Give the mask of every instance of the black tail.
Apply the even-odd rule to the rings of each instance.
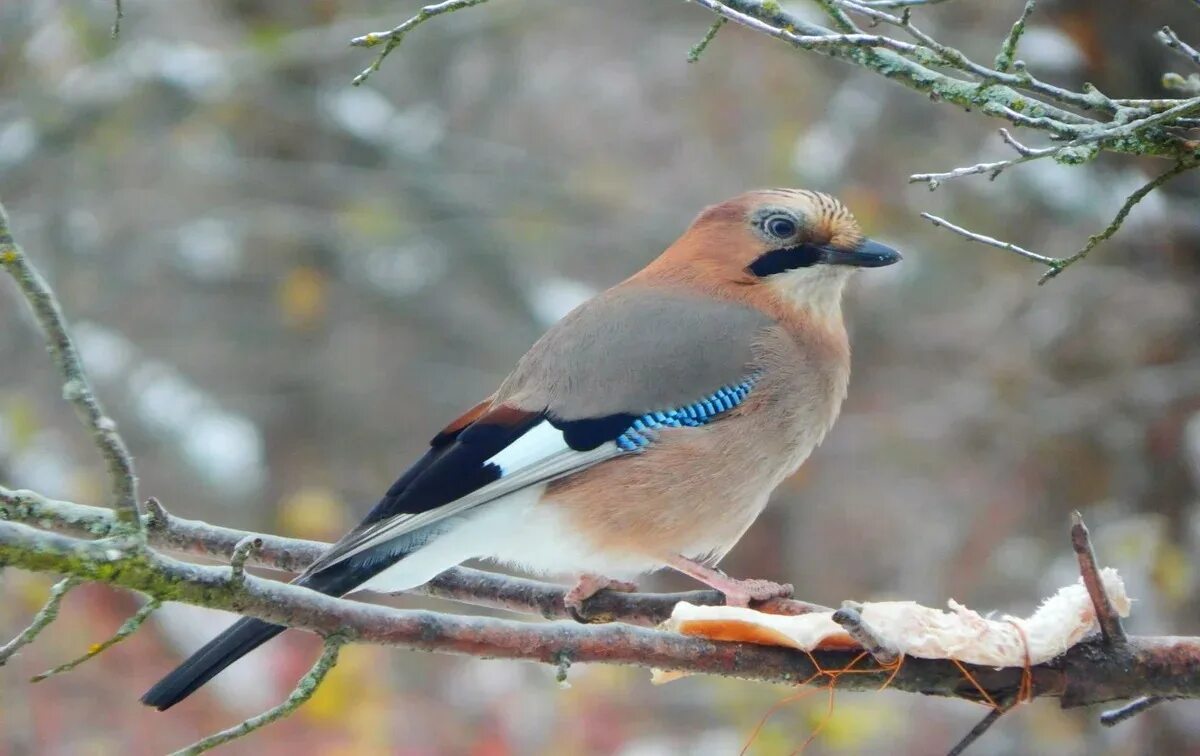
[[[144,704],[164,711],[187,697],[227,667],[286,629],[282,626],[251,618],[243,618],[200,649],[146,692],[140,700]],[[295,583],[329,595],[341,595],[352,590],[395,562],[403,553],[364,554],[362,558],[347,560],[320,572],[302,577]]]
[[[203,647],[146,692],[141,699],[142,703],[162,711],[181,701],[235,661],[283,631],[285,627],[268,623],[254,618],[243,618]]]

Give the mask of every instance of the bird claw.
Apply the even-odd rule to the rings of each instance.
[[[585,624],[593,623],[595,619],[584,607],[584,603],[601,591],[608,590],[623,592],[633,592],[637,590],[636,584],[632,582],[617,580],[594,574],[583,574],[574,586],[564,595],[564,603],[567,613],[578,622]]]
[[[749,607],[752,602],[762,602],[777,598],[790,598],[795,590],[792,584],[782,584],[762,579],[744,579],[740,580],[729,578],[728,582],[717,588],[725,595],[726,606]]]

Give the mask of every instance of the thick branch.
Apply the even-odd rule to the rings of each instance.
[[[231,560],[242,542],[261,543],[247,555],[247,562],[300,573],[329,547],[324,543],[249,532],[177,517],[167,512],[155,498],[148,501],[147,528],[149,544],[174,551]],[[460,567],[447,571],[412,592],[495,609],[539,615],[547,619],[571,619],[564,603],[566,589],[560,585]],[[0,519],[28,523],[70,534],[102,538],[116,535],[116,522],[110,510],[45,498],[31,491],[13,491],[0,487]],[[678,601],[701,605],[723,605],[724,595],[712,589],[669,594],[652,594],[603,591],[585,602],[585,610],[593,622],[618,621],[651,627],[665,621]],[[799,601],[779,598],[758,606],[775,614],[796,614],[825,608]]]
[[[161,556],[131,542],[132,552],[123,552],[111,543],[82,540],[13,523],[0,523],[0,561],[28,570],[67,573],[81,579],[104,582],[145,593],[151,597],[228,610],[328,636],[342,632],[355,641],[489,658],[523,659],[558,665],[564,658],[574,662],[600,662],[795,684],[820,678],[820,670],[845,668],[858,652],[822,651],[810,655],[782,648],[717,642],[622,624],[586,626],[567,622],[540,624],[395,609],[329,597],[295,586],[247,576],[241,586],[228,580],[228,568],[197,566]],[[1067,707],[1140,696],[1200,697],[1200,640],[1194,638],[1130,637],[1124,646],[1110,649],[1098,642],[1079,643],[1060,658],[1029,670],[1028,685],[1033,696],[1058,696]],[[968,681],[953,661],[906,659],[900,668],[871,666],[878,674],[841,675],[835,682],[840,689],[874,689],[890,679],[889,688],[972,700],[1009,698],[1021,689],[1025,670],[1019,667],[998,669],[967,667],[975,683]]]

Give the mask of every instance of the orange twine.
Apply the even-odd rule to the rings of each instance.
[[[744,756],[757,738],[762,729],[771,717],[784,706],[803,699],[823,689],[828,692],[828,702],[825,715],[803,743],[795,750],[791,752],[791,756],[802,753],[816,738],[832,718],[835,702],[836,685],[839,678],[846,674],[877,674],[882,671],[891,671],[879,690],[884,690],[893,682],[903,663],[904,657],[900,656],[895,662],[870,668],[855,669],[859,662],[870,657],[869,653],[864,651],[856,656],[843,668],[830,670],[824,669],[810,651],[803,651],[809,658],[816,671],[797,685],[804,687],[823,677],[828,679],[823,686],[806,689],[798,693],[787,696],[774,704],[766,711],[752,731],[738,755]]]
[[[1015,617],[1006,617],[1005,620],[1014,626],[1020,636],[1024,651],[1024,661],[1021,678],[1016,697],[1012,704],[1013,707],[1033,700],[1033,682],[1031,657],[1028,637],[1025,629]],[[1003,707],[995,701],[987,691],[963,665],[957,659],[950,659],[959,670],[963,677],[969,681],[991,708],[998,710],[1012,707]]]
[[[1022,676],[1014,706],[1028,702],[1033,700],[1033,691],[1032,668],[1028,636],[1025,629],[1019,620],[1014,617],[1006,617],[1006,620],[1016,628],[1021,638],[1024,651],[1024,664]]]
[[[881,671],[890,670],[890,674],[877,691],[882,691],[888,688],[896,678],[906,657],[902,654],[891,664],[877,664],[876,668],[855,669],[859,662],[871,655],[864,651],[852,659],[843,669],[825,670],[810,651],[805,650],[816,672],[798,684],[806,690],[787,696],[771,706],[759,720],[738,755],[745,755],[771,717],[783,707],[812,695],[823,688],[828,691],[828,703],[825,715],[805,741],[790,756],[802,753],[815,739],[826,726],[832,717],[835,701],[836,683],[841,676],[847,674],[877,674]],[[1033,679],[1029,640],[1026,630],[1017,618],[1005,617],[1006,621],[1013,625],[1020,637],[1024,651],[1024,662],[1021,680],[1013,707],[1033,700]],[[996,710],[1002,710],[1001,706],[958,659],[949,658],[963,677],[972,684],[986,704]],[[806,688],[822,676],[828,680],[822,687]]]

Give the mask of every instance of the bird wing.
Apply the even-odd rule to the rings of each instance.
[[[549,330],[524,357],[497,393],[462,415],[434,437],[426,454],[397,480],[367,517],[309,569],[308,575],[520,489],[554,480],[623,454],[635,453],[652,443],[656,430],[709,423],[741,402],[753,387],[756,377],[752,354],[756,335],[771,322],[755,309],[688,293],[625,287],[616,288],[582,305]]]

